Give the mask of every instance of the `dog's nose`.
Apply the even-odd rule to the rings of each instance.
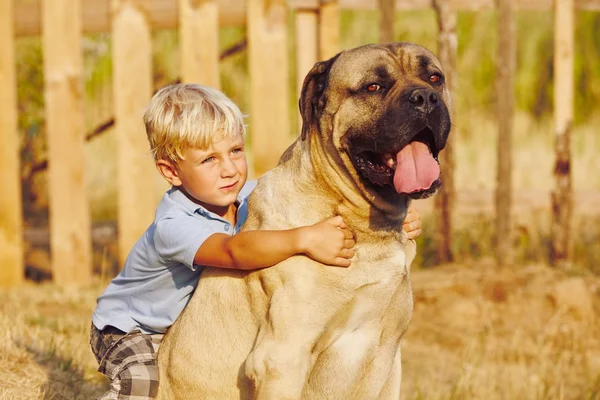
[[[439,103],[439,95],[433,89],[425,88],[420,88],[414,90],[410,95],[408,100],[414,105],[416,109],[426,114],[430,113],[434,109],[436,108]]]

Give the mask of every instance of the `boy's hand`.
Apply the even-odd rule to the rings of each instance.
[[[415,239],[421,235],[422,231],[422,227],[420,214],[416,208],[411,204],[408,209],[407,214],[402,226],[403,230],[407,233],[408,239]]]
[[[322,263],[333,266],[348,267],[351,263],[349,259],[353,257],[355,253],[353,249],[355,242],[353,235],[347,228],[341,216],[336,216],[320,222],[311,226],[300,228],[302,248],[304,253],[311,258]]]

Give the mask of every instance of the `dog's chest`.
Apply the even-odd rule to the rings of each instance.
[[[356,251],[356,255],[351,268],[354,272],[352,274],[357,280],[361,280],[360,284],[376,284],[387,288],[392,289],[404,280],[408,278],[409,272],[409,265],[407,255],[405,248],[402,244],[396,242],[383,244],[377,243],[372,244],[359,242],[355,247]]]
[[[370,370],[370,366],[389,363],[394,359],[400,339],[407,327],[412,315],[413,301],[408,269],[404,252],[399,250],[385,257],[374,258],[373,255],[357,259],[349,271],[352,282],[351,298],[347,301],[338,303],[337,308],[326,323],[328,335],[319,339],[318,345],[314,347],[321,362],[327,361],[328,369],[339,375],[341,367],[345,374],[349,374],[348,379],[353,379]]]
[[[359,255],[348,272],[346,284],[351,286],[352,299],[345,303],[337,313],[347,315],[343,331],[351,333],[363,329],[363,334],[356,336],[359,340],[371,328],[376,333],[388,322],[393,322],[397,316],[404,318],[405,311],[412,310],[412,292],[409,277],[409,269],[404,251],[397,249],[384,256],[374,257],[373,252],[369,253],[367,248],[359,249]],[[362,257],[361,254],[368,254]]]

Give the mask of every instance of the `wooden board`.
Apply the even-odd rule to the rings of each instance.
[[[251,145],[254,161],[254,169],[257,177],[276,166],[280,156],[291,142],[289,118],[289,66],[287,28],[287,8],[284,0],[247,0],[249,74],[252,78],[250,82],[250,121]]]
[[[210,86],[219,89],[220,85],[219,64],[219,9],[218,2],[214,0],[199,1],[195,0],[179,0],[181,21],[179,26],[180,38],[181,70],[182,81]]]
[[[148,19],[151,29],[175,29],[178,25],[178,9],[177,0],[137,0],[143,6]],[[81,0],[83,4],[82,13],[83,33],[110,32],[110,0]],[[39,35],[41,31],[41,0],[20,1],[15,4],[15,32],[17,36]],[[245,10],[247,0],[216,0],[219,6],[219,20],[221,26],[245,24]],[[495,0],[448,0],[451,9],[458,10],[477,10],[495,8]],[[516,3],[517,10],[551,10],[553,6],[553,0],[521,0]],[[344,9],[375,9],[377,5],[377,0],[339,0],[340,7]],[[407,10],[431,8],[431,0],[396,0],[396,10]],[[320,0],[288,0],[291,7],[316,9],[320,7]],[[575,0],[575,8],[585,10],[600,10],[600,0]]]
[[[118,152],[118,194],[119,250],[121,266],[130,250],[152,221],[157,203],[155,181],[156,173],[143,122],[144,111],[152,95],[152,45],[150,27],[143,11],[127,0],[115,0],[112,27],[114,113]]]
[[[43,9],[44,33],[42,39],[44,59],[46,127],[48,147],[48,157],[51,161],[48,172],[49,188],[49,206],[51,257],[51,263],[55,282],[60,285],[77,284],[85,284],[89,282],[92,270],[92,259],[89,203],[86,190],[84,152],[84,138],[85,132],[83,106],[83,65],[81,49],[81,11],[79,2],[70,0],[46,0]]]
[[[556,158],[554,171],[555,185],[551,195],[553,215],[552,226],[552,264],[565,269],[571,267],[573,246],[572,231],[573,199],[570,138],[573,125],[574,89],[574,16],[573,0],[562,0],[556,2],[554,17],[554,80],[554,113]]]
[[[319,61],[327,60],[337,54],[340,50],[340,9],[339,2],[337,0],[325,2],[319,9],[319,53],[318,57]]]
[[[21,193],[19,151],[20,138],[17,127],[17,109],[14,35],[12,22],[13,8],[13,0],[5,0],[0,3],[0,67],[0,123],[0,176],[0,187],[2,187],[2,194],[0,198],[0,286],[9,286],[21,283],[24,277],[22,233],[23,235]]]
[[[296,16],[296,97],[299,98],[300,96],[304,78],[312,68],[317,61],[318,57],[318,12],[311,10],[297,10],[295,14]],[[299,111],[296,111],[298,115],[298,131],[299,133],[302,125],[302,120],[299,115]]]

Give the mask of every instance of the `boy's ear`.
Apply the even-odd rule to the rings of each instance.
[[[156,160],[156,167],[161,175],[173,186],[181,186],[182,182],[179,176],[177,168],[170,162],[163,160]]]

